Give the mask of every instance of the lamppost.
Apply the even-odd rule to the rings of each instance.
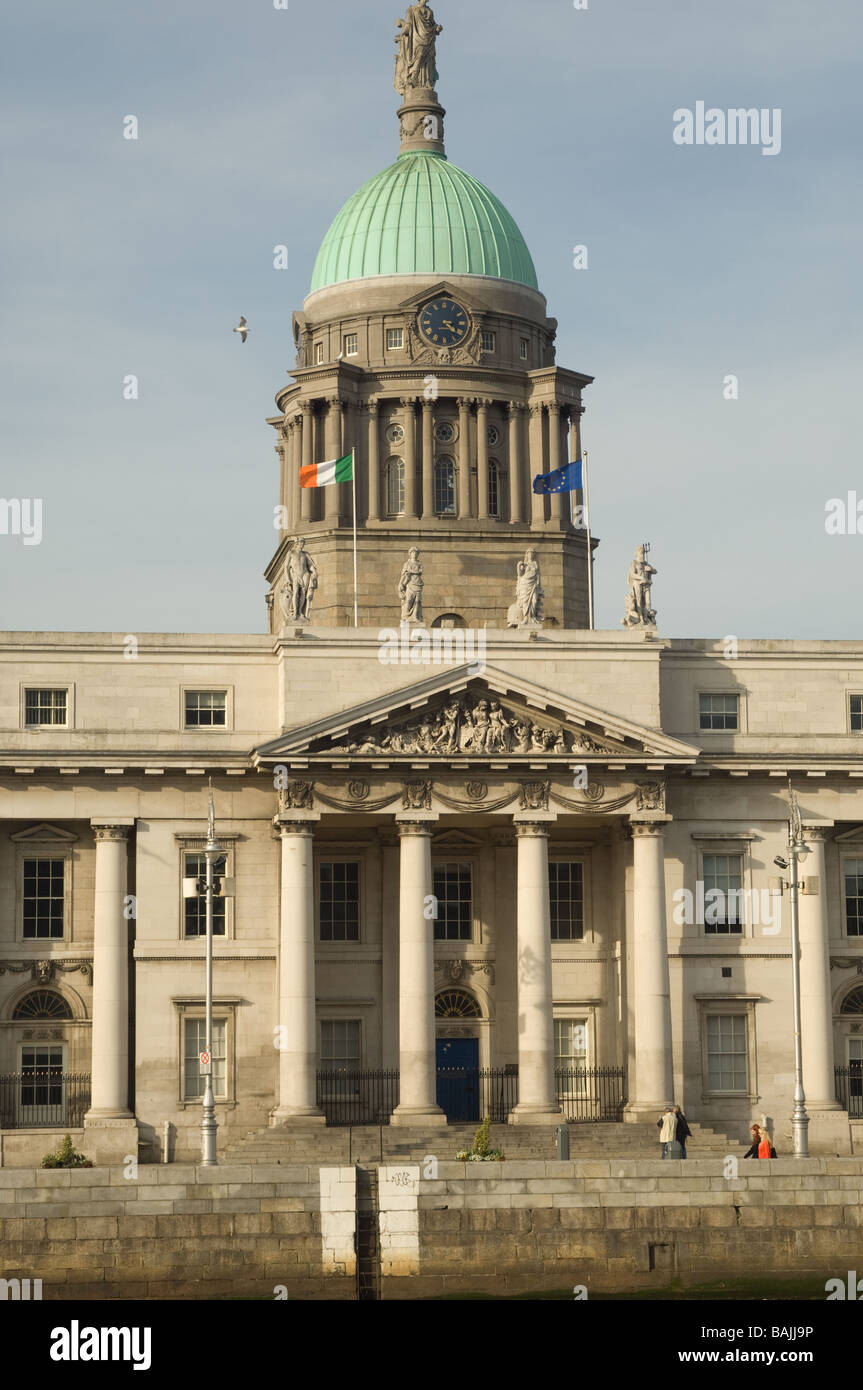
[[[184,897],[205,897],[206,967],[205,1038],[203,1051],[200,1055],[200,1068],[205,1080],[202,1102],[201,1139],[201,1162],[203,1166],[217,1166],[216,1145],[217,1123],[215,1117],[215,1104],[212,1080],[213,1072],[213,934],[214,897],[230,897],[233,887],[232,881],[222,876],[216,885],[215,864],[224,852],[216,838],[213,790],[210,781],[209,799],[208,830],[204,850],[206,872],[203,878],[188,879],[184,880]]]
[[[795,795],[789,785],[790,813],[788,841],[788,860],[778,855],[773,862],[781,868],[789,870],[789,886],[791,914],[793,1005],[795,1044],[795,1076],[794,1105],[792,1118],[793,1156],[800,1158],[809,1158],[808,1141],[808,1115],[806,1110],[802,1071],[800,961],[798,899],[799,895],[798,862],[806,858],[811,851],[803,838],[801,819]]]

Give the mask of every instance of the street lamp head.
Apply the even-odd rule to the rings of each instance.
[[[781,856],[774,856],[774,864],[784,870],[788,870],[788,862]]]
[[[812,852],[810,847],[802,840],[795,845],[794,850],[796,857],[800,860],[805,859]]]

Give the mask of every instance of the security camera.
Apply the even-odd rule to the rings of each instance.
[[[784,870],[788,870],[788,863],[783,857],[779,856],[774,856],[774,864]]]

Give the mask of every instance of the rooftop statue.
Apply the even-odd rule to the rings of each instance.
[[[438,76],[435,59],[436,38],[442,31],[442,26],[436,23],[430,6],[426,4],[416,4],[408,6],[406,17],[396,21],[401,32],[395,40],[398,47],[395,63],[395,90],[404,97],[411,90],[421,89],[426,90],[434,89]]]
[[[635,557],[629,568],[627,581],[630,587],[626,602],[626,611],[622,623],[626,627],[651,626],[656,623],[656,611],[650,607],[652,579],[657,572],[655,568],[648,563],[646,557],[650,546],[642,545],[637,548]]]

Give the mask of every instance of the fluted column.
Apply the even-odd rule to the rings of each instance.
[[[433,916],[427,915],[426,906],[432,897],[431,837],[437,817],[429,814],[423,818],[397,819],[400,842],[399,955],[399,1037],[400,1099],[390,1121],[395,1125],[446,1124],[446,1119],[436,1102],[434,990]]]
[[[807,1110],[837,1110],[841,1108],[835,1097],[833,1029],[833,1012],[830,982],[829,945],[829,921],[826,887],[825,827],[805,825],[803,829],[804,840],[813,852],[801,863],[801,876],[809,889],[818,888],[798,895],[799,913],[801,998],[801,1032],[804,1088]]]
[[[549,815],[543,819],[516,819],[517,855],[517,971],[519,1102],[508,1118],[510,1123],[551,1124],[561,1120],[554,1073],[553,1007],[548,849],[549,822],[555,817]]]
[[[302,465],[309,468],[313,463],[314,418],[310,404],[305,403],[301,405],[301,439]],[[312,509],[314,493],[314,489],[301,488],[301,521],[304,523],[312,520]]]
[[[374,521],[380,519],[380,468],[379,445],[379,402],[375,397],[367,402],[368,421],[367,473],[368,477],[368,519]]]
[[[417,519],[417,466],[415,398],[401,398],[401,404],[404,414],[403,420],[405,435],[404,447],[405,469],[405,516],[410,519]]]
[[[547,470],[544,454],[543,433],[543,405],[533,404],[529,406],[530,415],[529,438],[529,461],[528,476],[531,504],[531,529],[538,529],[543,526],[545,518],[545,495],[534,493],[532,489],[533,479],[539,474],[545,474]]]
[[[279,503],[281,511],[281,518],[279,528],[279,540],[292,530],[292,521],[290,511],[289,478],[291,447],[291,439],[290,422],[286,421],[280,429],[278,437],[279,441],[275,447],[275,451],[279,459],[280,471]]]
[[[304,811],[302,820],[280,816],[277,821],[281,844],[278,1028],[279,1058],[279,1090],[278,1105],[272,1117],[278,1123],[325,1123],[316,1101],[316,1075],[317,1053],[315,998],[315,933],[313,859],[313,831],[321,813]]]
[[[335,396],[328,398],[328,407],[325,436],[326,440],[325,453],[327,461],[340,457],[342,450],[343,422],[343,403],[341,397]],[[325,520],[332,525],[338,526],[341,513],[341,484],[334,484],[324,489]]]
[[[298,532],[300,528],[301,500],[300,474],[302,439],[302,417],[294,416],[290,423],[290,441],[287,490],[290,499],[289,506],[290,527],[292,532]]]
[[[435,514],[434,503],[434,442],[433,415],[434,403],[430,400],[424,400],[422,408],[422,511],[423,519],[433,518]]]
[[[129,1015],[128,981],[129,973],[129,922],[124,913],[127,884],[127,845],[131,824],[91,822],[96,842],[95,869],[92,1022],[91,1101],[85,1120],[128,1117]]]
[[[470,398],[458,398],[459,418],[459,458],[458,481],[458,510],[460,519],[471,518],[471,478],[470,445],[471,403]]]
[[[477,398],[477,464],[478,494],[478,516],[481,521],[489,519],[488,461],[489,457],[488,436],[488,412],[491,402],[489,398]]]
[[[521,424],[523,407],[520,403],[510,401],[508,405],[509,419],[509,481],[510,503],[510,521],[517,523],[522,522],[522,498],[523,488],[522,475],[523,465],[521,443]]]
[[[559,402],[551,402],[548,407],[549,467],[549,473],[561,467],[561,452],[562,436],[561,408]],[[550,520],[563,526],[566,508],[568,508],[569,497],[568,493],[557,492],[550,495]]]
[[[664,859],[664,821],[659,821],[632,822],[634,887],[633,913],[632,987],[634,998],[634,1084],[630,1083],[626,1118],[633,1121],[656,1116],[665,1104],[674,1103],[669,970],[668,964]]]

